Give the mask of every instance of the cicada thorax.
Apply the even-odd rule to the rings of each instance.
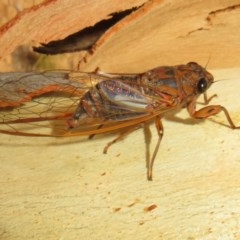
[[[173,99],[172,104],[175,102],[180,105],[185,105],[195,99],[201,94],[203,93],[209,88],[213,81],[213,76],[202,67],[194,62],[190,62],[185,65],[179,65],[171,67],[162,67],[156,68],[144,74],[147,79],[152,82],[152,85],[156,87],[156,91],[165,98]]]

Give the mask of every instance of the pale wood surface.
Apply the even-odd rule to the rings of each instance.
[[[143,133],[141,129],[128,136],[124,141],[113,146],[107,155],[102,154],[103,146],[115,136],[99,137],[90,141],[85,138],[58,139],[15,137],[1,134],[0,157],[0,239],[109,239],[236,239],[240,239],[240,153],[239,149],[240,131],[221,126],[210,120],[202,121],[188,120],[188,113],[184,110],[176,115],[187,121],[176,121],[170,116],[164,120],[165,133],[154,169],[154,178],[152,182],[146,181],[145,156]],[[196,38],[187,40],[192,44],[192,48],[184,48],[180,45],[167,50],[170,40],[163,45],[164,39],[159,39],[159,45],[145,44],[141,51],[136,47],[135,51],[124,50],[115,61],[113,51],[111,59],[103,52],[107,45],[118,51],[124,42],[126,49],[131,42],[126,34],[123,41],[119,41],[120,47],[110,42],[115,38],[112,33],[107,37],[106,44],[101,44],[84,68],[93,68],[99,64],[102,69],[118,71],[139,71],[159,65],[165,65],[197,60],[203,65],[211,54],[209,68],[217,80],[226,79],[214,84],[210,90],[210,94],[218,93],[218,98],[213,99],[212,104],[222,104],[228,109],[236,123],[240,123],[239,82],[240,72],[238,58],[238,49],[232,40],[235,51],[234,56],[229,42],[221,40],[225,37],[215,39],[217,44],[226,50],[225,54],[218,49],[219,58],[227,62],[220,61],[211,51],[212,47],[205,51],[205,41],[196,43]],[[192,4],[192,15],[186,14],[184,19],[178,21],[178,26],[186,25],[184,34],[194,29],[190,25],[196,24],[195,28],[200,27],[193,18],[202,12],[199,4],[195,9]],[[231,5],[235,1],[211,1],[211,11]],[[176,11],[167,10],[164,22],[177,21]],[[154,37],[154,33],[149,32],[141,41],[137,36],[134,44],[146,43]],[[157,55],[143,57],[140,53],[152,53],[153,49],[166,52],[163,58]],[[175,1],[162,1],[165,7],[177,8]],[[227,123],[222,114],[212,119],[222,123]],[[230,18],[238,19],[238,15],[232,10]],[[152,205],[158,206],[150,212],[145,210]],[[142,25],[136,29],[145,30],[150,27]],[[174,23],[164,32],[173,31]],[[199,31],[199,34],[210,34],[211,31]],[[212,65],[218,68],[231,67],[227,69],[213,69]],[[153,141],[157,140],[153,127]],[[156,11],[161,9],[155,1]],[[238,28],[233,34],[239,34]],[[185,18],[192,18],[189,23]],[[208,8],[204,17],[210,12]],[[160,30],[155,26],[156,33]],[[182,16],[180,9],[177,13]],[[220,24],[220,29],[225,27]]]

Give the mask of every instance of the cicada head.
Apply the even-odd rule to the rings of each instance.
[[[191,98],[199,95],[205,92],[210,87],[213,82],[214,79],[211,73],[210,73],[204,68],[198,64],[194,62],[189,62],[188,64],[184,65],[179,65],[177,68],[178,83],[179,83],[181,90],[185,98]]]

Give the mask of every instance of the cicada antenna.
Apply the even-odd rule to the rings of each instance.
[[[207,62],[204,68],[205,69],[207,69],[208,66],[211,58],[211,53],[208,58]]]
[[[214,81],[214,83],[222,81],[230,80],[227,78],[223,79],[219,79]]]

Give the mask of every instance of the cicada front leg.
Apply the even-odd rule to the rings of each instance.
[[[203,95],[204,99],[204,105],[208,105],[213,98],[217,97],[217,94],[211,95],[213,96],[208,97],[206,92],[205,91]]]
[[[196,100],[194,99],[188,106],[188,111],[191,117],[198,119],[204,119],[217,114],[221,112],[223,112],[225,115],[229,124],[230,128],[235,129],[240,129],[240,126],[236,126],[233,121],[227,109],[224,107],[220,105],[210,105],[202,108],[198,110],[195,109],[196,105]]]
[[[203,102],[201,101],[197,102],[202,105],[207,105],[211,102],[213,98],[217,97],[217,94],[212,95],[209,97],[208,97],[206,92],[204,92],[203,95]]]

